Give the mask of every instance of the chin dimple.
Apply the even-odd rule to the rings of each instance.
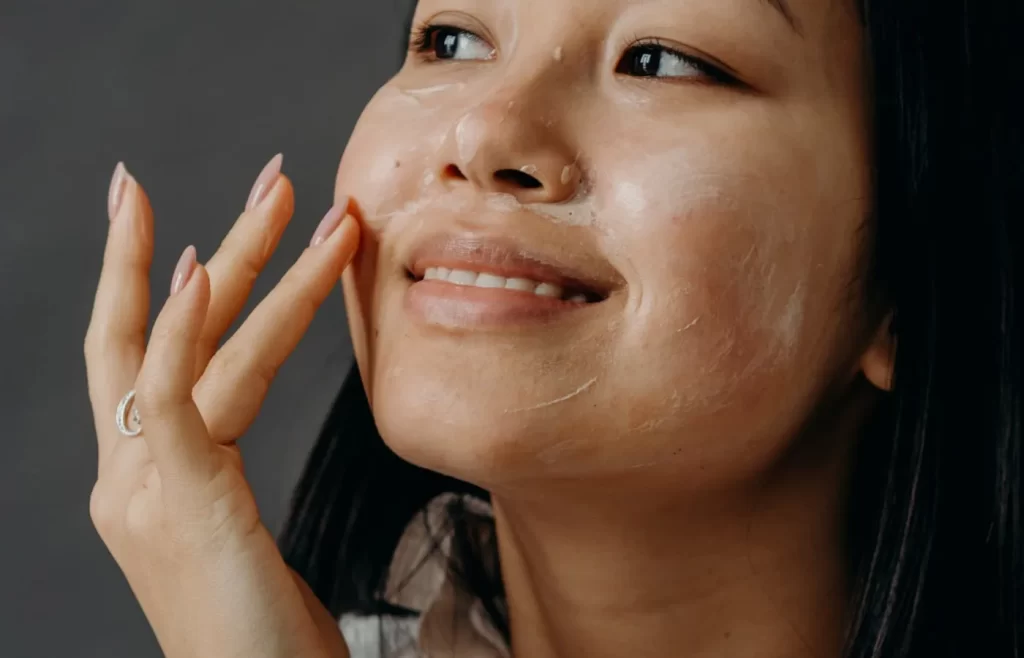
[[[589,301],[585,294],[570,291],[559,285],[522,278],[508,278],[486,273],[480,273],[467,270],[453,269],[441,267],[432,267],[426,269],[422,280],[429,281],[442,281],[461,286],[489,289],[503,289],[530,292],[541,297],[560,299],[576,303],[585,303]]]

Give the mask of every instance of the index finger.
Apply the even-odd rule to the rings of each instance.
[[[153,256],[153,217],[147,194],[119,162],[111,182],[110,197],[110,221],[102,268],[96,293],[91,319],[85,337],[85,355],[89,393],[93,409],[101,461],[109,454],[118,436],[114,418],[119,399],[132,388],[143,359],[150,301],[149,286],[149,270]]]

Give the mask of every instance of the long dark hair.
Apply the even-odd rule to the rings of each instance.
[[[1020,297],[1021,224],[1024,219],[1024,103],[1024,46],[1019,41],[1024,19],[1019,3],[990,0],[862,0],[860,8],[866,32],[874,110],[874,199],[870,287],[892,314],[891,330],[896,344],[893,388],[865,428],[858,446],[850,494],[849,544],[855,587],[847,650],[849,658],[1021,657],[1024,638],[1024,542],[1022,522],[1022,307]],[[354,366],[334,403],[295,494],[291,515],[279,541],[286,560],[303,576],[332,613],[403,614],[380,599],[390,560],[406,524],[440,493],[487,495],[471,486],[407,464],[387,449],[377,432],[358,373]],[[481,567],[486,559],[467,532],[455,522],[456,544],[463,548],[461,577],[486,604],[498,630],[509,634],[500,576]]]

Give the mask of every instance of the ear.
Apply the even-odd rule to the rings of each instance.
[[[867,347],[861,357],[859,366],[867,380],[880,390],[891,391],[895,351],[895,338],[892,333],[892,315],[890,312],[880,324],[872,341]]]

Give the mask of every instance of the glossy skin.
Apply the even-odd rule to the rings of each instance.
[[[696,487],[746,478],[784,449],[829,385],[855,375],[867,325],[856,293],[869,198],[867,136],[858,27],[854,17],[828,3],[797,2],[802,38],[773,10],[756,2],[592,3],[525,0],[510,3],[426,1],[420,3],[416,18],[474,31],[487,43],[462,37],[453,60],[425,61],[417,55],[372,99],[355,130],[338,173],[338,196],[352,195],[378,239],[346,282],[353,333],[382,432],[393,448],[415,461],[495,488],[535,478],[614,476],[653,464]],[[526,252],[591,277],[611,296],[600,304],[540,318],[496,312],[509,293],[456,305],[441,287],[422,293],[406,279],[411,251],[437,235],[513,241],[512,251]],[[652,37],[688,53],[706,52],[734,68],[749,87],[720,83],[675,59],[661,66],[675,76],[656,79],[615,74],[629,37]],[[455,267],[496,272],[505,261],[467,264],[462,253],[435,259]],[[528,188],[494,173],[504,169],[531,171],[542,187]],[[593,221],[567,221],[560,203],[592,217]]]
[[[870,235],[867,99],[858,22],[840,2],[790,0],[791,22],[760,0],[422,0],[416,19],[457,26],[427,39],[425,51],[461,57],[456,63],[414,56],[368,105],[338,170],[337,197],[352,204],[331,209],[310,249],[232,338],[219,346],[293,213],[293,191],[276,158],[259,177],[245,211],[212,259],[199,266],[187,254],[146,344],[154,220],[144,189],[121,167],[111,183],[110,231],[85,350],[98,442],[98,476],[90,501],[91,518],[138,598],[167,656],[344,657],[348,653],[334,620],[286,565],[259,516],[235,444],[255,417],[271,380],[343,270],[354,347],[383,438],[404,458],[492,490],[516,656],[786,657],[838,655],[848,595],[842,545],[844,487],[857,428],[890,377],[891,352],[879,309],[868,309],[861,287]],[[561,287],[535,291],[472,288],[437,279],[438,267],[471,270]],[[112,422],[118,400],[134,385],[144,428],[142,437],[122,437]],[[733,70],[732,78],[687,58],[696,55]],[[656,40],[686,55],[631,45]]]
[[[433,30],[367,106],[337,172],[337,196],[352,196],[364,220],[365,245],[343,280],[355,349],[382,436],[403,458],[488,488],[494,493],[518,649],[543,656],[601,635],[599,619],[634,602],[664,597],[665,582],[694,582],[680,540],[716,556],[725,581],[738,570],[725,556],[748,552],[807,557],[805,573],[782,586],[798,600],[785,623],[807,629],[814,646],[832,649],[839,623],[807,624],[802,614],[824,605],[831,621],[841,616],[840,504],[849,446],[873,395],[866,381],[886,387],[890,355],[878,315],[867,308],[861,287],[870,234],[870,125],[861,29],[851,6],[818,0],[791,1],[789,17],[757,0],[632,1],[628,0],[421,0],[415,22],[449,27]],[[430,264],[506,276],[521,275],[530,262],[537,281],[568,282],[596,295],[599,303],[571,304],[504,290],[482,290],[421,279]],[[722,604],[741,616],[767,604],[748,591]],[[666,604],[634,624],[654,633],[666,623]],[[573,558],[583,541],[610,546],[604,557]],[[613,565],[631,565],[629,579],[604,578]],[[551,600],[568,601],[571,615],[546,608]],[[664,563],[631,569],[664,549]],[[762,527],[763,537],[751,530],[740,547],[735,529]],[[701,615],[671,622],[697,629]],[[523,619],[547,630],[525,636]],[[609,650],[594,640],[586,656]]]

